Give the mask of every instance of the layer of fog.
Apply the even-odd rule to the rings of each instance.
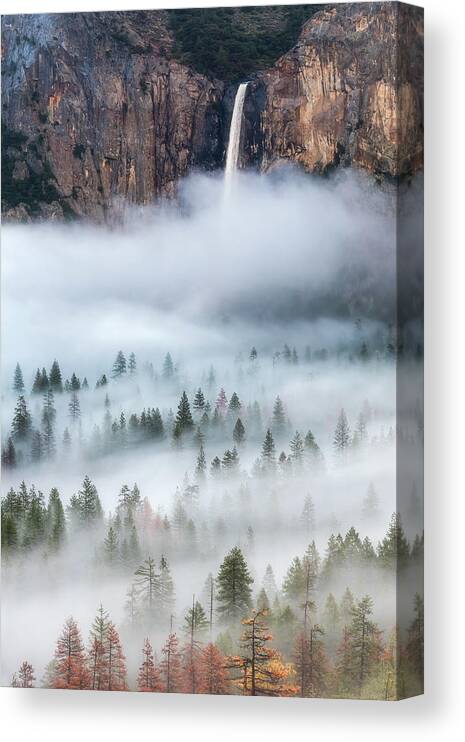
[[[347,173],[329,181],[315,180],[294,173],[275,177],[241,176],[227,205],[223,200],[222,181],[215,177],[193,176],[185,181],[182,192],[183,212],[171,204],[129,213],[127,224],[112,231],[83,224],[61,227],[51,224],[4,227],[2,237],[3,359],[9,372],[14,363],[58,355],[74,365],[85,356],[89,364],[110,363],[115,347],[123,346],[127,337],[135,353],[142,354],[169,347],[190,357],[214,349],[225,350],[236,337],[248,344],[299,332],[299,324],[311,322],[316,343],[338,342],[346,333],[346,320],[359,317],[392,321],[395,298],[395,203],[393,193],[377,190],[361,177]],[[298,324],[289,330],[288,322]]]

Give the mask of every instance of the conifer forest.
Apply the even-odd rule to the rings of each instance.
[[[395,136],[412,126],[405,148],[418,139],[420,115],[413,81],[398,81],[393,38],[401,26],[415,51],[422,24],[398,3],[336,5],[8,16],[3,24],[6,61],[2,66],[4,217],[1,264],[1,684],[25,688],[306,698],[398,700],[423,693],[423,449],[422,210],[421,147],[399,159]],[[398,87],[408,115],[397,124]]]

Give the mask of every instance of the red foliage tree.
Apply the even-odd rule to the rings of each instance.
[[[176,634],[171,633],[162,649],[162,659],[160,666],[163,692],[182,692],[182,679],[181,656],[179,650],[179,643]]]
[[[106,648],[107,682],[106,689],[110,691],[115,690],[122,691],[127,690],[125,657],[120,640],[119,635],[113,623],[109,623],[108,632],[106,640]]]
[[[57,642],[53,675],[53,687],[64,689],[86,689],[91,687],[90,678],[86,662],[85,653],[79,629],[74,619],[71,616],[65,623],[62,633]]]
[[[221,652],[213,643],[210,643],[202,649],[199,659],[198,680],[198,692],[205,694],[229,694],[231,691],[231,686],[227,670],[225,666],[225,659]]]
[[[142,692],[159,692],[163,690],[163,686],[161,680],[159,671],[155,663],[153,651],[151,644],[148,638],[145,638],[142,654],[143,652],[143,661],[139,669],[137,682],[138,690]]]

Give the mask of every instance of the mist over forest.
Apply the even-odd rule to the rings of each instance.
[[[401,422],[396,417],[398,373],[415,380],[422,363],[422,349],[415,323],[397,328],[395,191],[349,171],[322,180],[284,170],[266,177],[240,173],[227,200],[219,176],[192,175],[183,182],[179,202],[132,210],[121,204],[121,223],[112,229],[77,223],[4,226],[2,250],[2,464],[2,683],[9,684],[23,661],[33,666],[35,684],[58,687],[259,694],[383,698],[420,692],[422,680],[422,601],[416,594],[421,577],[423,538],[416,485],[412,480],[400,515],[396,489],[396,456],[399,443],[414,461],[421,457],[422,424],[421,401],[414,398]],[[407,621],[399,625],[395,589],[401,570],[412,607]],[[251,627],[259,633],[263,660],[253,686],[250,672]],[[62,673],[65,641],[75,650],[72,681]],[[15,683],[29,683],[32,672],[23,667]],[[102,637],[118,659],[112,670]],[[360,651],[359,627],[369,636]]]

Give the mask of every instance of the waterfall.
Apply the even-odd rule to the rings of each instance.
[[[227,188],[230,184],[234,174],[238,166],[240,143],[242,124],[242,115],[245,96],[248,83],[241,83],[237,89],[231,122],[229,138],[226,161],[225,176],[225,182]]]

